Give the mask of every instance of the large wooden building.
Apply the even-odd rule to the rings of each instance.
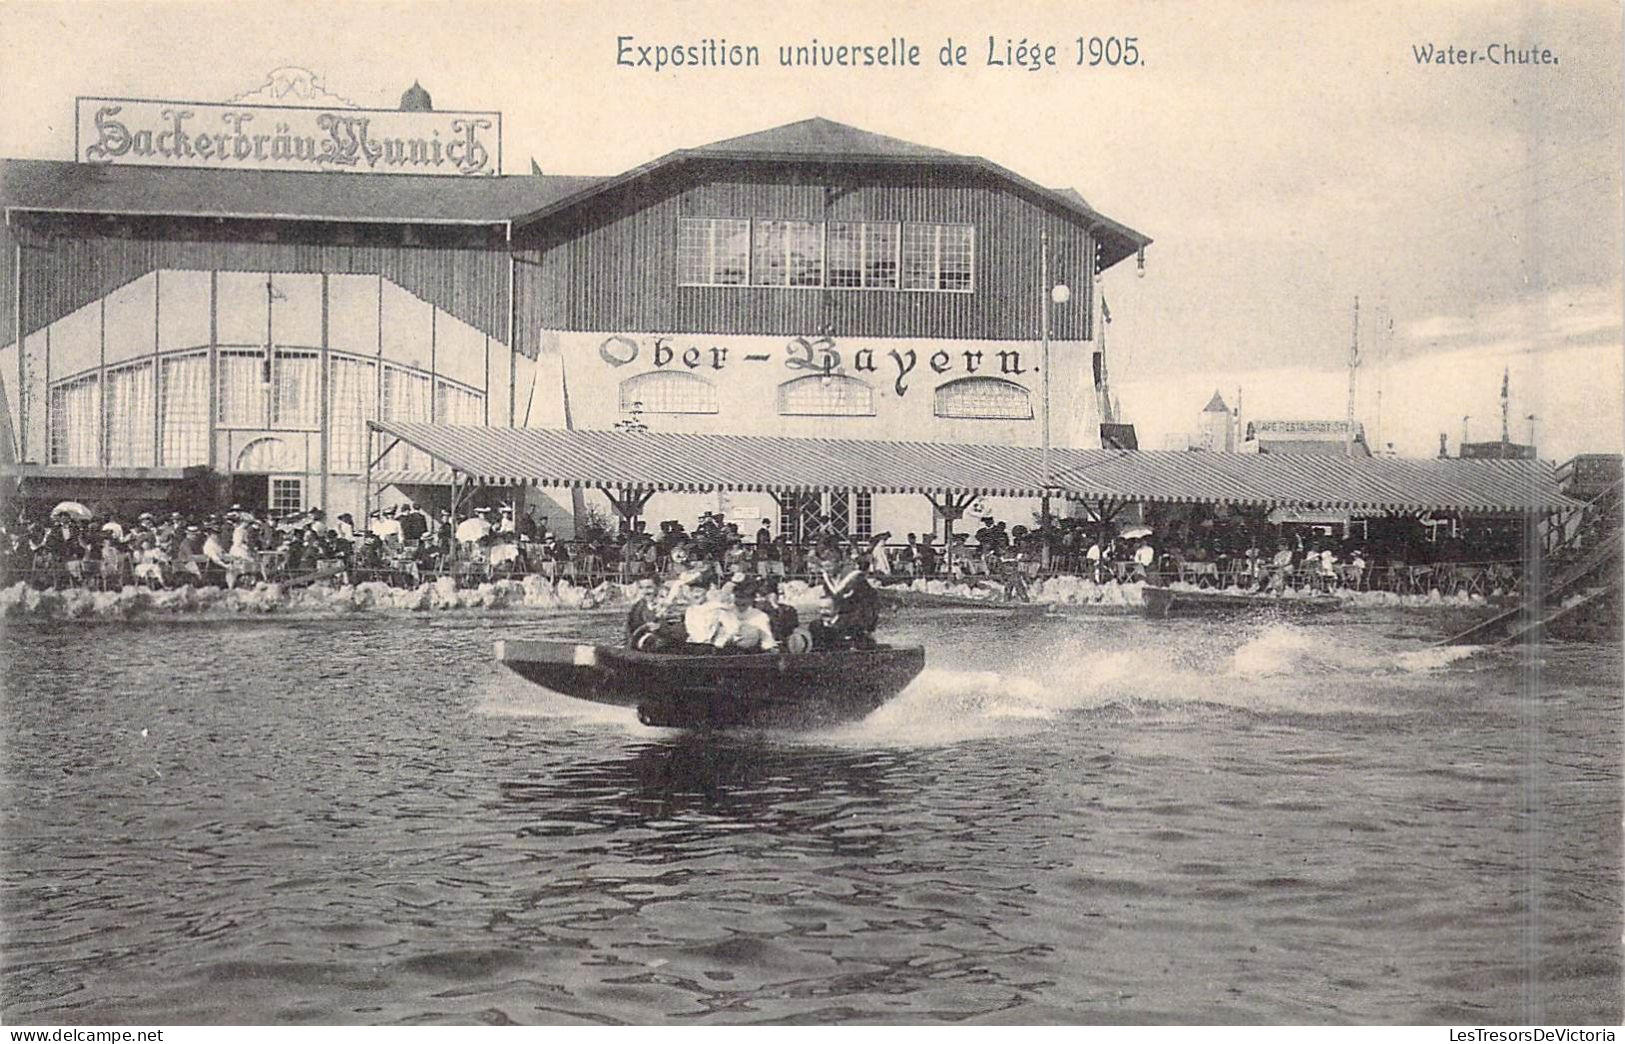
[[[1047,318],[1050,338],[1049,417],[1055,446],[1090,448],[1101,444],[1101,362],[1091,348],[1095,275],[1139,254],[1150,240],[1093,209],[1074,191],[1043,188],[996,164],[815,119],[667,155],[616,177],[441,177],[5,161],[0,186],[5,211],[0,298],[8,328],[0,354],[9,471],[42,488],[110,501],[211,475],[217,498],[271,508],[360,512],[369,419],[497,426],[816,436],[1038,446],[1045,411],[1040,336]],[[921,498],[831,493],[804,504],[665,494],[647,507],[652,516],[690,518],[702,508],[745,520],[776,515],[786,528],[814,511],[853,531],[932,529]],[[405,496],[432,497],[442,480],[429,459],[402,446],[376,467]],[[584,507],[579,495],[545,507],[561,529]],[[1071,300],[1046,306],[1044,243],[1049,283],[1069,286]]]

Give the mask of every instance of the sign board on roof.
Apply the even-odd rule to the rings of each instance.
[[[80,163],[241,169],[454,176],[492,176],[501,172],[501,115],[495,112],[419,111],[207,103],[80,96],[76,110],[76,160]]]

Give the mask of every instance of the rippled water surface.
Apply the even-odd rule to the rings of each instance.
[[[1621,1017],[1621,653],[1616,646],[1554,645],[1532,664],[1504,651],[1462,657],[1428,649],[1425,619],[1354,617],[1323,625],[1172,623],[1081,617],[1004,621],[982,615],[902,614],[889,637],[928,645],[927,674],[869,719],[825,733],[682,734],[639,727],[631,713],[583,706],[529,687],[491,662],[492,638],[612,632],[618,620],[487,614],[12,626],[0,638],[5,665],[0,1014],[8,1023],[833,1022],[1618,1022]]]

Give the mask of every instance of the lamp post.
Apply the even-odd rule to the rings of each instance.
[[[1050,311],[1052,304],[1065,304],[1070,298],[1070,289],[1064,284],[1051,284],[1049,268],[1049,232],[1044,230],[1041,234],[1041,380],[1042,413],[1041,436],[1042,440],[1041,467],[1044,492],[1041,501],[1041,563],[1043,568],[1048,569],[1050,553],[1049,530],[1051,519],[1050,490],[1052,486],[1051,443]]]

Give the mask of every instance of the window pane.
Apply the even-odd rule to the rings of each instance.
[[[684,284],[707,284],[712,282],[712,222],[708,219],[685,218],[680,220],[678,231],[678,282]]]
[[[779,387],[779,413],[786,415],[872,416],[875,412],[872,388],[860,379],[833,374],[828,376],[807,376],[787,382]]]
[[[270,512],[274,518],[298,513],[304,510],[303,495],[303,481],[299,479],[284,479],[272,478],[270,482]]]
[[[101,407],[100,384],[95,374],[52,387],[49,417],[49,458],[51,464],[84,465],[100,465]]]
[[[893,223],[865,224],[864,263],[864,286],[872,288],[896,288],[898,284],[898,226]]]
[[[265,397],[262,382],[265,356],[262,350],[248,351],[220,351],[218,355],[218,420],[224,426],[260,428],[265,426]]]
[[[109,370],[107,374],[107,414],[109,465],[151,467],[154,462],[155,395],[153,383],[153,366],[150,361]]]
[[[751,223],[747,220],[715,220],[714,225],[715,261],[712,282],[724,285],[744,285],[747,281],[749,272]]]
[[[862,246],[864,226],[858,223],[835,222],[828,225],[828,242],[829,286],[850,288],[863,286]]]
[[[936,269],[937,225],[907,224],[903,226],[902,255],[902,283],[904,289],[936,289]]]
[[[319,353],[278,350],[276,358],[275,378],[272,389],[272,428],[315,430],[319,427],[320,361]]]
[[[162,432],[162,464],[170,468],[208,463],[209,411],[209,368],[207,352],[200,352],[183,356],[165,356],[162,361],[160,420]]]
[[[749,220],[705,218],[684,218],[679,221],[678,256],[679,283],[694,285],[741,285],[747,281],[750,244],[750,224]]]
[[[817,223],[794,222],[786,224],[789,286],[815,287],[823,285],[823,227]]]
[[[484,426],[484,396],[460,386],[441,381],[437,388],[436,423],[449,425]]]
[[[382,420],[411,422],[429,422],[432,390],[431,379],[426,375],[385,364],[384,371]],[[432,468],[432,462],[427,454],[402,444],[389,453],[378,467],[384,470],[406,470],[423,471]]]
[[[665,371],[658,371],[640,375],[622,382],[620,389],[620,413],[640,412],[646,414],[713,414],[718,412],[715,388],[705,379],[693,374]]]
[[[786,221],[756,221],[753,227],[753,282],[757,285],[788,286],[788,268],[786,250]]]
[[[948,225],[942,227],[940,239],[939,262],[939,289],[952,291],[967,291],[973,288],[973,227],[964,225]]]
[[[366,360],[334,356],[330,358],[330,421],[329,452],[330,470],[341,473],[360,473],[366,469],[366,422],[376,417],[376,363]]]
[[[938,388],[935,397],[935,416],[947,418],[986,419],[1030,419],[1034,416],[1029,392],[1020,385],[1002,379],[975,377],[953,381]]]

